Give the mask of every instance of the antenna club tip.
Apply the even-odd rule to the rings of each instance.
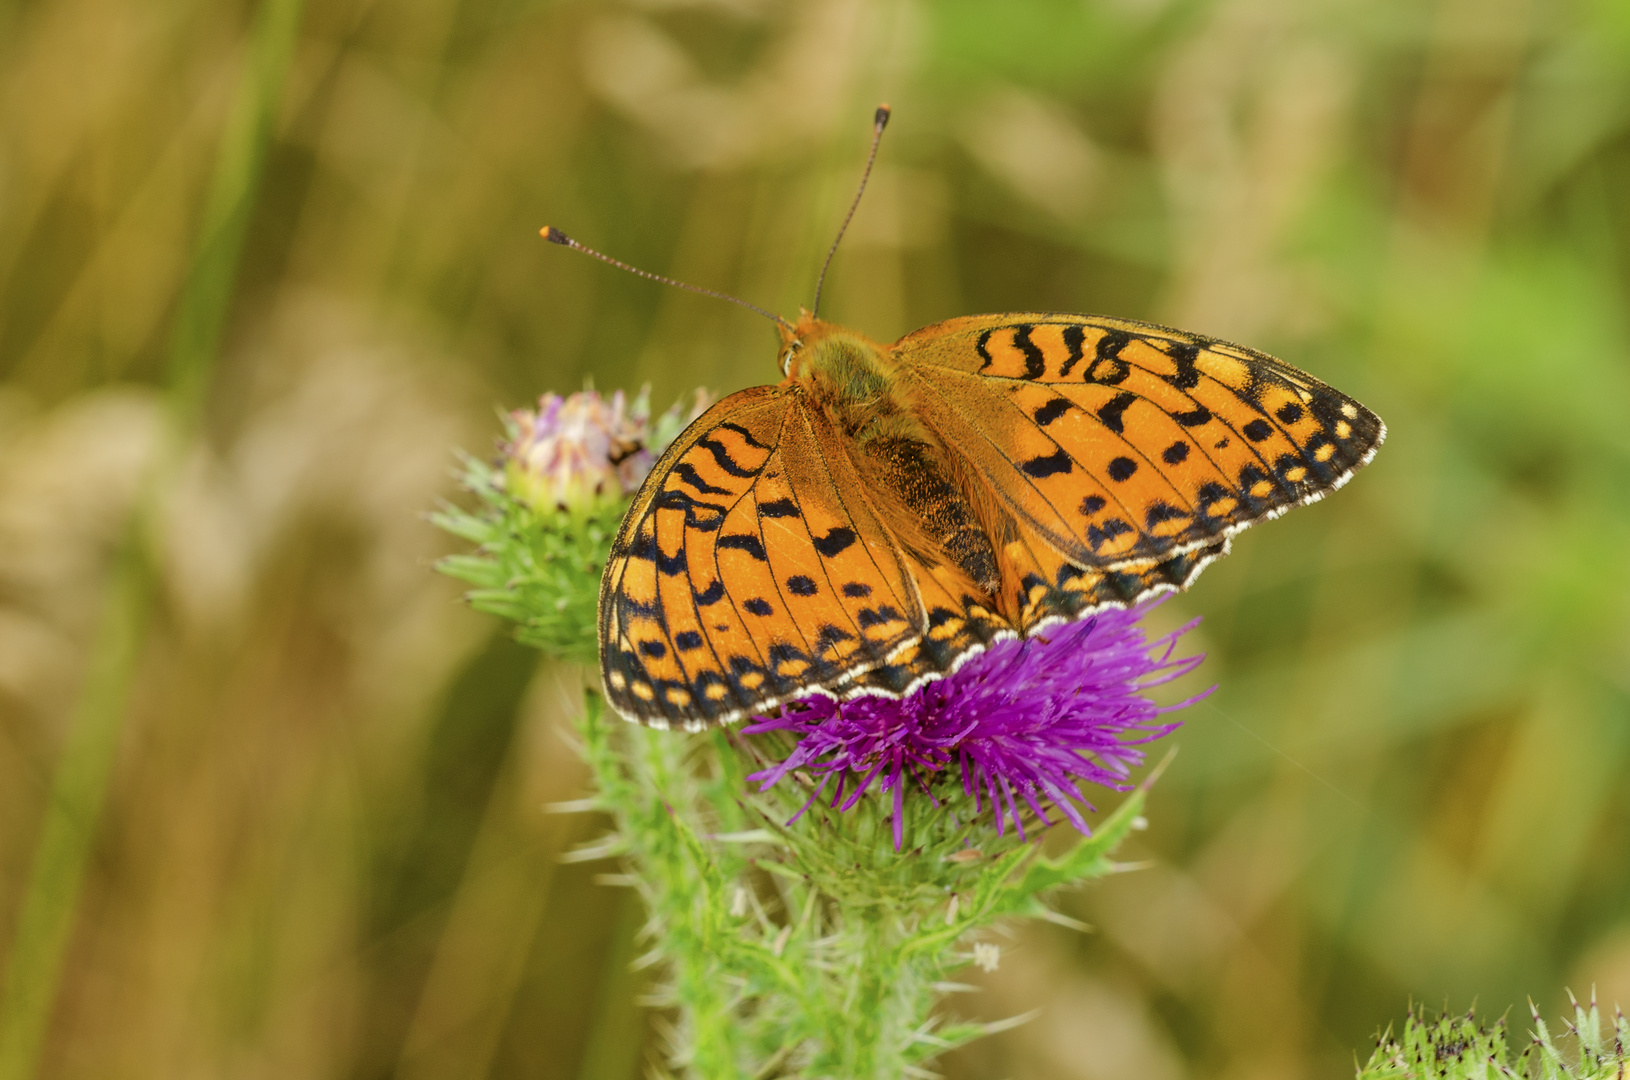
[[[874,124],[879,128],[884,127],[890,118],[892,112],[891,108],[886,102],[878,106],[874,115]]]
[[[547,241],[564,246],[571,246],[571,238],[559,230],[547,225],[540,229],[540,236]]]

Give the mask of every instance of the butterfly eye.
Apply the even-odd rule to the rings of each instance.
[[[801,340],[795,339],[789,345],[781,359],[780,366],[784,377],[790,376],[791,362],[794,355],[802,345]]]

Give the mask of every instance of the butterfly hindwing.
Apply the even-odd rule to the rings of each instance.
[[[1378,417],[1345,395],[1264,354],[1166,328],[1126,320],[1052,314],[1013,314],[955,319],[902,338],[890,352],[918,404],[918,413],[948,447],[954,447],[1015,516],[1078,567],[1135,564],[1205,549],[1235,531],[1337,488],[1374,453],[1385,432]]]
[[[897,547],[863,494],[866,487],[821,415],[806,408],[797,395],[770,387],[741,392],[716,404],[669,448],[636,497],[613,546],[602,586],[600,609],[603,676],[610,703],[626,714],[656,725],[695,727],[721,722],[814,689],[841,686],[921,636],[923,619],[920,596]]]

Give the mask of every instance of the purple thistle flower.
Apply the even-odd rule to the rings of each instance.
[[[876,784],[880,793],[892,794],[895,849],[902,847],[904,789],[910,780],[928,796],[930,778],[955,765],[978,814],[988,802],[1000,836],[1009,823],[1024,837],[1023,808],[1028,807],[1044,825],[1054,824],[1045,809],[1048,803],[1085,834],[1091,832],[1075,802],[1094,810],[1078,785],[1084,780],[1116,790],[1128,790],[1127,776],[1145,758],[1141,746],[1181,726],[1158,718],[1206,697],[1210,689],[1172,706],[1156,706],[1143,692],[1194,671],[1204,655],[1173,659],[1177,642],[1199,619],[1151,642],[1138,622],[1159,600],[1127,610],[1105,610],[1081,621],[1049,629],[1044,636],[1002,641],[968,660],[955,673],[923,685],[899,699],[871,695],[841,702],[817,695],[794,704],[774,718],[756,717],[743,733],[788,731],[798,744],[783,762],[748,776],[766,790],[795,770],[807,770],[821,781],[797,818],[837,779],[830,805],[847,811]]]

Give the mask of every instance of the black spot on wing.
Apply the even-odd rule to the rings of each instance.
[[[690,630],[680,632],[675,636],[674,641],[676,648],[681,651],[693,651],[700,648],[704,642],[700,633]]]
[[[1202,515],[1211,516],[1211,505],[1221,500],[1233,498],[1233,493],[1223,485],[1214,481],[1207,481],[1200,486],[1197,491],[1197,497],[1199,505],[1199,511]]]
[[[776,642],[771,645],[767,652],[767,658],[772,664],[779,665],[794,662],[808,662],[809,658],[807,654],[796,646],[786,642]]]
[[[1033,419],[1038,426],[1046,427],[1061,417],[1072,407],[1072,403],[1067,399],[1062,397],[1055,397],[1038,408],[1033,415]]]
[[[842,642],[854,639],[854,635],[833,624],[822,623],[815,636],[814,642],[817,653],[826,652]]]
[[[815,595],[818,590],[816,584],[813,579],[805,575],[793,575],[786,579],[786,585],[789,591],[795,595],[805,597]]]
[[[1171,466],[1181,464],[1188,457],[1190,450],[1188,443],[1178,440],[1166,448],[1162,453],[1162,460]]]
[[[1107,501],[1100,496],[1093,494],[1084,497],[1079,507],[1079,512],[1084,516],[1090,516],[1097,513],[1105,507]]]
[[[1250,440],[1258,442],[1267,439],[1273,432],[1272,426],[1264,420],[1257,418],[1244,425],[1243,432]]]
[[[850,582],[842,585],[842,592],[844,596],[854,598],[864,598],[870,596],[872,591],[871,586],[863,583]]]
[[[762,617],[772,615],[773,607],[764,598],[754,597],[744,601],[743,608],[751,614]]]
[[[761,541],[757,536],[750,534],[727,534],[719,538],[716,547],[720,549],[731,549],[744,551],[757,561],[763,562],[767,561],[767,556]]]
[[[761,518],[775,518],[800,517],[801,513],[796,503],[789,497],[765,502],[758,503],[758,511]]]
[[[1162,501],[1155,501],[1146,512],[1146,525],[1152,531],[1159,525],[1169,521],[1184,519],[1190,517],[1188,513]]]
[[[1049,455],[1035,457],[1022,463],[1021,470],[1028,475],[1037,478],[1043,478],[1055,475],[1069,473],[1073,467],[1072,458],[1061,448]]]
[[[895,608],[889,605],[881,605],[876,608],[863,608],[857,614],[857,623],[862,629],[902,621],[900,614]]]
[[[1174,387],[1183,391],[1199,386],[1201,376],[1195,364],[1200,346],[1192,343],[1175,343],[1169,354],[1174,362],[1175,372],[1165,379]]]
[[[1112,330],[1104,333],[1095,346],[1095,358],[1083,381],[1107,385],[1117,385],[1130,375],[1130,365],[1118,355],[1131,341],[1130,335],[1123,331]]]
[[[698,606],[706,607],[714,604],[724,598],[725,591],[721,581],[715,579],[706,589],[700,592],[693,591],[693,597]]]
[[[835,556],[853,544],[858,537],[853,530],[843,526],[835,526],[824,537],[812,537],[813,543],[819,553],[825,557]]]
[[[1117,537],[1133,531],[1132,527],[1126,522],[1118,518],[1108,518],[1099,525],[1088,526],[1087,539],[1089,544],[1095,552],[1105,544],[1111,542]]]
[[[1180,425],[1187,428],[1201,425],[1211,420],[1212,415],[1208,409],[1203,406],[1197,406],[1193,411],[1183,413],[1173,414],[1173,419]]]
[[[1117,434],[1124,434],[1124,412],[1138,398],[1129,392],[1123,392],[1116,395],[1097,410],[1097,416],[1109,430]]]
[[[1284,424],[1295,424],[1303,415],[1303,408],[1294,402],[1287,402],[1277,410],[1276,415]]]
[[[1108,463],[1108,473],[1112,480],[1119,482],[1124,481],[1136,473],[1138,466],[1133,459],[1123,456],[1117,456]]]

